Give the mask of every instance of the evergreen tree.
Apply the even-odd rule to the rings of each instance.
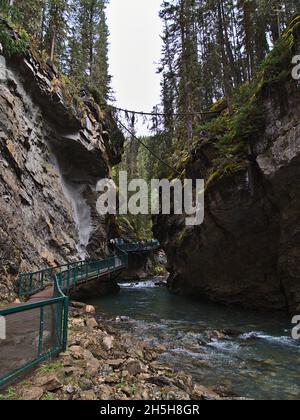
[[[46,40],[45,47],[52,61],[56,60],[59,65],[62,65],[62,61],[65,45],[67,34],[67,20],[68,4],[67,0],[48,0],[48,18],[46,34]]]
[[[195,129],[201,121],[199,117],[191,114],[207,110],[212,104],[221,98],[225,98],[230,112],[233,112],[232,105],[233,95],[240,84],[253,78],[257,68],[278,39],[295,13],[300,11],[300,4],[298,0],[174,0],[163,2],[160,15],[164,22],[163,47],[160,71],[162,75],[162,104],[166,113],[165,124],[165,134],[168,138],[172,137],[177,149],[191,150]],[[175,120],[172,115],[177,112],[183,115]]]
[[[108,41],[109,33],[106,20],[105,9],[105,5],[103,3],[102,8],[100,15],[100,22],[99,22],[96,34],[96,39],[94,49],[94,60],[92,66],[91,81],[91,85],[99,91],[100,99],[102,102],[106,102],[110,98],[110,94],[111,88],[110,89],[111,77],[109,74],[108,57]]]

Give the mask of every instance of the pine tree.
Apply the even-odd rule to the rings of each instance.
[[[48,0],[48,21],[46,33],[46,41],[45,48],[48,53],[51,60],[53,61],[55,60],[61,67],[62,63],[63,51],[64,51],[67,33],[67,24],[68,0]]]
[[[106,20],[105,9],[105,5],[103,2],[103,7],[100,14],[100,22],[99,22],[96,34],[96,39],[94,49],[94,60],[92,64],[91,81],[91,85],[99,91],[100,101],[106,103],[110,97],[111,87],[110,89],[111,77],[109,74],[108,55],[108,41],[109,33],[107,24]]]

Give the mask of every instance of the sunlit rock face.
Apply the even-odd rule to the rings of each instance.
[[[84,98],[79,110],[69,103],[58,81],[58,75],[51,63],[41,65],[30,53],[24,58],[20,58],[13,61],[1,57],[0,86],[0,256],[0,298],[4,299],[12,297],[16,289],[16,280],[19,272],[29,271],[86,257],[95,258],[102,256],[107,250],[107,234],[109,224],[106,218],[100,218],[96,211],[96,185],[99,179],[109,176],[111,172],[111,166],[120,160],[123,143],[123,137],[112,122],[104,119],[96,105],[90,100]]]
[[[179,216],[163,216],[156,218],[154,231],[167,253],[170,273],[169,288],[176,293],[205,298],[226,304],[234,304],[250,308],[288,310],[293,313],[299,313],[300,309],[300,121],[300,103],[299,86],[295,80],[262,93],[266,112],[266,128],[264,133],[253,141],[247,169],[236,174],[220,180],[207,190],[205,200],[205,219],[203,225],[193,228],[185,226],[184,218]],[[203,147],[186,168],[188,178],[208,178],[208,174],[214,155],[213,145],[209,143]]]

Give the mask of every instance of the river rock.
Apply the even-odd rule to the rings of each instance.
[[[97,400],[97,398],[95,392],[91,390],[87,391],[84,391],[80,392],[79,396],[80,400],[89,400],[89,401],[93,400]]]
[[[183,373],[176,373],[169,367],[157,362],[144,363],[136,357],[131,356],[132,348],[145,349],[145,343],[135,338],[128,333],[124,334],[102,321],[100,329],[87,330],[86,326],[78,327],[72,332],[77,342],[85,342],[88,336],[88,342],[97,347],[103,346],[103,339],[110,337],[114,344],[110,351],[103,351],[103,355],[99,361],[89,348],[84,348],[79,345],[71,346],[68,352],[60,355],[58,360],[63,366],[55,369],[55,366],[48,365],[54,372],[44,373],[47,369],[34,372],[28,379],[28,383],[17,385],[14,391],[17,399],[22,399],[25,389],[38,388],[45,393],[50,392],[54,400],[115,400],[126,401],[134,399],[155,400],[176,400],[191,399],[192,395],[200,399],[212,399],[217,395],[204,388],[196,388],[190,376]],[[28,391],[28,399],[35,398],[41,398],[41,391],[33,390],[30,394]]]
[[[79,360],[84,358],[84,349],[82,347],[78,346],[73,346],[69,348],[69,352],[71,356],[75,359]]]
[[[113,348],[114,344],[114,337],[109,335],[104,337],[102,343],[103,341],[104,348],[108,351],[109,351]]]
[[[92,330],[98,327],[98,323],[95,318],[89,318],[86,322],[87,328],[91,330]]]
[[[226,336],[223,332],[215,330],[215,331],[208,332],[208,338],[213,341],[220,341],[225,339],[226,337]]]
[[[43,396],[44,392],[43,388],[41,387],[28,387],[23,391],[22,398],[24,400],[38,400]]]
[[[80,379],[78,384],[81,390],[86,391],[91,390],[93,387],[93,382],[91,380],[84,377]]]
[[[111,387],[110,387],[106,385],[100,385],[98,391],[98,395],[100,400],[111,400],[112,398],[112,391]]]
[[[84,312],[87,314],[95,314],[96,312],[96,308],[94,306],[90,305],[86,305],[84,308]]]
[[[213,391],[203,386],[196,384],[193,389],[192,395],[192,399],[195,400],[219,400],[220,398],[218,394],[217,394]]]
[[[185,392],[179,390],[175,390],[171,388],[163,388],[162,393],[162,398],[163,400],[178,401],[189,401],[190,399],[190,395]]]
[[[112,360],[106,360],[106,363],[114,369],[118,369],[119,368],[124,364],[125,360],[126,359],[114,359]]]
[[[125,366],[126,369],[129,374],[129,375],[134,376],[138,375],[138,374],[143,372],[144,370],[143,366],[140,361],[139,361],[135,359],[129,359]]]
[[[75,308],[78,309],[84,309],[86,306],[86,304],[81,302],[71,301],[70,304],[70,306]]]
[[[35,383],[40,387],[41,387],[46,391],[51,391],[49,392],[56,391],[64,386],[63,385],[56,373],[50,373],[36,379]]]

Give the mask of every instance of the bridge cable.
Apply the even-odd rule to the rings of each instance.
[[[168,113],[170,114],[164,113],[154,112],[134,111],[116,107],[112,105],[106,104],[104,106],[108,107],[115,111],[120,112],[122,112],[126,114],[132,114],[145,116],[149,116],[166,117],[166,116],[181,117],[195,116],[202,115],[218,115],[221,113],[217,111],[204,111],[185,113]]]
[[[164,165],[176,173],[180,176],[181,176],[181,174],[177,169],[173,167],[165,161],[154,152],[140,139],[129,129],[117,118],[116,117],[117,122],[121,125],[122,128],[128,132],[131,136],[131,137],[137,141],[153,155],[151,156],[153,156]]]

